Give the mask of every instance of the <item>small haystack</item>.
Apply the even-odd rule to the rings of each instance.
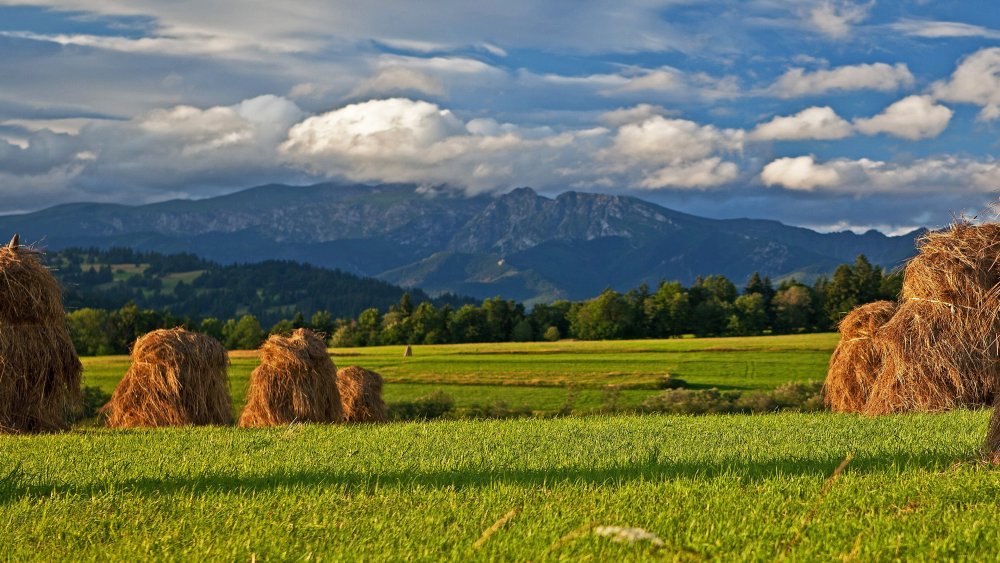
[[[211,337],[179,328],[152,331],[136,340],[131,353],[131,365],[114,392],[111,401],[101,410],[107,415],[107,426],[114,428],[231,424],[233,418],[227,371],[229,361],[226,351],[220,343]]]
[[[862,412],[868,400],[872,386],[882,365],[882,352],[875,340],[876,331],[892,318],[897,309],[897,303],[889,301],[879,301],[861,306],[850,312],[839,324],[841,339],[831,358],[825,385],[825,403],[835,412]]]
[[[388,412],[382,396],[383,380],[379,374],[356,366],[350,366],[337,371],[337,382],[342,402],[345,422],[388,422]]]
[[[62,430],[68,427],[68,420],[79,411],[81,403],[81,378],[82,368],[67,330],[59,283],[37,258],[38,253],[20,244],[16,234],[9,244],[0,248],[0,433],[43,432]]]
[[[260,348],[261,365],[253,371],[248,391],[247,405],[238,423],[243,427],[259,427],[281,425],[297,422],[336,423],[342,420],[341,400],[337,384],[337,370],[327,351],[325,340],[308,329],[297,329],[290,338],[274,334]]]
[[[407,345],[404,351],[404,357],[412,357],[413,353],[411,345]]]

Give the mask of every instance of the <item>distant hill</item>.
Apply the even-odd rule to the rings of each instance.
[[[67,310],[71,311],[85,307],[116,309],[131,301],[143,308],[167,309],[175,315],[197,318],[213,317],[225,320],[253,313],[266,327],[299,313],[308,317],[317,311],[327,311],[335,318],[356,318],[365,308],[376,307],[384,311],[398,302],[407,290],[380,280],[288,261],[267,261],[249,264],[221,265],[190,254],[166,255],[150,252],[137,252],[124,247],[108,250],[67,249],[46,254],[44,259],[64,288]],[[430,300],[438,306],[448,303],[456,307],[474,300],[448,295],[432,299],[418,288],[410,292],[414,304]]]
[[[913,254],[915,233],[893,237],[874,231],[860,235],[848,232],[823,234],[773,221],[746,219],[714,220],[681,213],[634,197],[568,192],[550,199],[524,187],[498,197],[468,197],[449,191],[427,193],[414,185],[356,185],[322,184],[311,186],[267,185],[208,200],[178,200],[149,205],[69,204],[25,215],[0,217],[0,233],[20,232],[23,238],[53,249],[84,246],[104,248],[119,246],[164,253],[188,252],[225,264],[288,260],[379,278],[397,285],[420,287],[432,294],[451,292],[482,298],[498,295],[529,302],[590,298],[605,288],[626,289],[667,279],[690,283],[697,276],[720,273],[740,284],[755,270],[776,279],[789,276],[807,278],[826,273],[864,252],[876,264],[892,268]]]

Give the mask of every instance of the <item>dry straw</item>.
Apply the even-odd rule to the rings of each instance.
[[[222,345],[211,337],[178,328],[167,330],[157,330],[140,337],[132,348],[131,366],[115,390],[111,401],[102,409],[107,417],[107,426],[115,428],[231,424],[233,417],[227,377],[228,357]]]
[[[861,306],[850,312],[839,324],[841,339],[831,358],[825,386],[825,402],[835,412],[859,412],[863,411],[870,395],[872,386],[883,363],[882,351],[875,340],[876,333],[897,311],[897,303],[889,301],[879,301]]]
[[[384,422],[388,420],[388,412],[382,396],[383,380],[379,374],[356,366],[350,366],[337,371],[337,381],[342,401],[345,422]]]
[[[943,230],[929,233],[918,242],[919,254],[906,265],[900,308],[894,317],[879,330],[876,339],[880,345],[884,361],[864,412],[874,415],[911,411],[939,411],[961,406],[984,405],[992,402],[999,370],[997,338],[1000,328],[1000,224],[974,224],[962,220]]]
[[[37,252],[20,244],[16,234],[9,244],[0,248],[0,433],[50,432],[68,428],[68,422],[80,409],[82,368],[66,328],[60,286],[51,273],[39,262]]]
[[[336,423],[342,419],[340,395],[338,391],[336,368],[328,353],[324,339],[307,329],[297,329],[290,338],[273,334],[260,348],[261,365],[253,371],[248,391],[247,404],[238,424],[243,427],[257,427],[283,425],[295,422]]]

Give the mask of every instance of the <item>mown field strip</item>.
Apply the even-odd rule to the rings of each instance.
[[[995,559],[1000,528],[995,524],[1000,472],[975,461],[987,424],[987,412],[958,411],[946,414],[867,418],[829,414],[688,417],[662,416],[413,423],[376,426],[302,426],[264,430],[199,428],[120,432],[89,430],[54,436],[0,437],[0,537],[4,559],[132,559],[277,560],[316,558],[331,560],[412,560],[709,559],[792,560]]]
[[[770,389],[790,381],[821,380],[825,375],[829,357],[838,340],[835,333],[762,337],[586,342],[471,344],[415,347],[415,357],[402,358],[402,347],[394,346],[331,350],[338,366],[357,365],[380,372],[387,379],[386,398],[391,401],[404,401],[437,390],[444,390],[461,406],[502,401],[512,405],[525,405],[534,410],[555,410],[565,402],[567,386],[579,387],[578,407],[593,408],[600,404],[602,387],[619,384],[623,389],[623,400],[633,405],[653,393],[660,380],[667,375],[683,379],[692,386],[726,389]],[[128,367],[127,356],[83,358],[85,383],[111,392]],[[248,377],[258,361],[254,352],[233,352],[230,372],[232,393],[237,407],[243,403]]]

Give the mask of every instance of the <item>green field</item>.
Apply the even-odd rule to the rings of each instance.
[[[667,559],[826,560],[995,559],[1000,533],[996,515],[1000,473],[974,461],[987,424],[987,413],[961,411],[940,415],[912,415],[870,419],[835,414],[789,414],[688,417],[682,416],[600,417],[411,423],[374,426],[305,426],[260,430],[213,428],[132,431],[82,430],[60,436],[0,437],[0,558],[7,560],[442,560],[592,560]],[[638,527],[659,539],[619,544],[597,533],[607,526]],[[837,477],[834,470],[850,455],[851,460]]]
[[[685,380],[689,387],[743,390],[770,389],[789,381],[823,380],[829,357],[838,339],[835,333],[762,337],[585,342],[475,344],[414,347],[414,357],[403,358],[403,346],[332,350],[337,366],[357,365],[380,372],[387,381],[385,396],[388,402],[409,400],[439,389],[453,397],[459,407],[499,402],[536,411],[556,411],[566,402],[568,385],[576,387],[575,409],[582,411],[599,407],[606,386],[620,386],[622,404],[635,405],[654,393],[665,375]],[[84,358],[85,382],[111,392],[128,367],[127,357]],[[243,404],[249,374],[258,363],[255,354],[238,351],[232,355],[231,388],[237,409]]]
[[[822,560],[995,559],[1000,530],[996,518],[1000,473],[977,460],[988,417],[986,412],[958,411],[945,414],[868,418],[830,413],[702,416],[602,416],[421,422],[342,426],[297,425],[272,429],[201,428],[113,431],[83,425],[64,435],[0,437],[0,560],[533,560]],[[664,375],[685,379],[689,386],[756,391],[824,376],[835,334],[775,337],[621,342],[577,342],[416,347],[412,358],[402,358],[402,347],[333,350],[338,365],[358,364],[379,371],[387,378],[386,399],[400,402],[441,389],[463,406],[501,401],[542,411],[558,410],[573,388],[580,413],[599,406],[607,385],[623,386],[623,403],[636,404],[652,393]],[[85,358],[85,382],[111,391],[128,365],[125,357]],[[253,352],[233,353],[231,386],[237,410],[243,402],[248,376],[257,361]]]

